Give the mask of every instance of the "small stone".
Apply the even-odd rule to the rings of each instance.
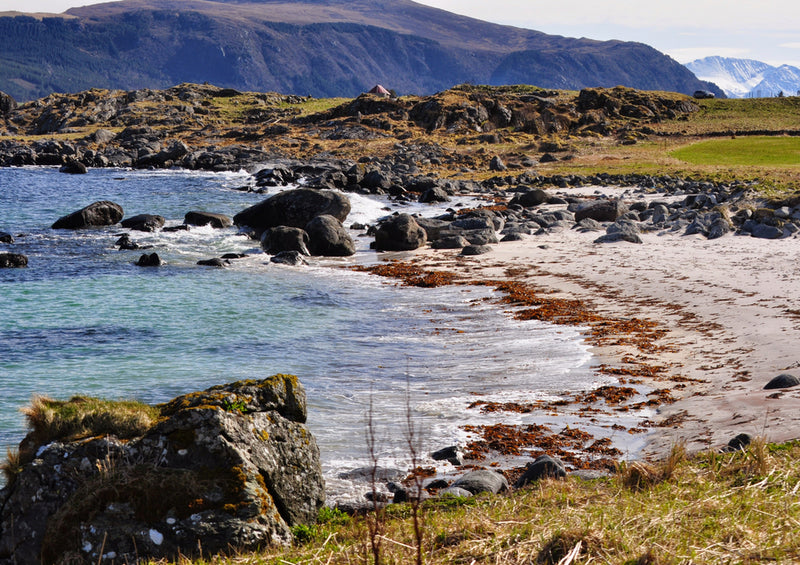
[[[781,374],[772,379],[765,385],[764,390],[779,389],[791,388],[800,385],[800,379],[794,375],[788,374]]]

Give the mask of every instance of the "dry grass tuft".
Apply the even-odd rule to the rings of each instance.
[[[602,547],[601,539],[595,532],[569,530],[556,533],[543,547],[536,557],[535,563],[545,565],[568,565],[575,562],[578,557],[592,555],[599,552]]]
[[[620,465],[619,473],[623,484],[628,488],[635,491],[641,491],[651,488],[662,481],[662,474],[657,466],[644,462],[636,461],[629,464]]]
[[[22,463],[19,451],[9,448],[7,450],[6,460],[0,463],[0,469],[5,477],[7,484],[11,484],[15,480],[17,475],[22,471]]]
[[[114,435],[122,439],[128,439],[142,434],[155,423],[159,415],[158,408],[134,401],[113,401],[81,396],[76,396],[67,401],[54,400],[45,396],[34,396],[30,406],[20,409],[26,418],[31,429],[31,438],[36,445],[41,445],[58,440],[71,440],[102,435]]]

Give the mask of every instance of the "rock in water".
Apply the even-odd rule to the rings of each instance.
[[[341,257],[354,255],[356,251],[354,242],[339,220],[329,215],[320,215],[311,220],[304,228],[310,238],[308,248],[312,255]]]
[[[98,563],[102,554],[116,554],[115,563],[130,563],[149,560],[178,560],[180,555],[198,557],[239,550],[246,551],[291,540],[291,526],[314,522],[324,499],[324,484],[315,440],[306,427],[306,402],[304,389],[295,376],[276,375],[266,379],[237,382],[182,396],[162,405],[156,423],[137,436],[121,438],[89,432],[89,439],[43,438],[32,432],[21,445],[21,461],[12,481],[0,492],[0,563]]]
[[[319,190],[303,188],[285,191],[277,194],[258,204],[244,210],[234,216],[234,224],[241,226],[248,226],[256,230],[260,233],[270,228],[283,225],[302,229],[315,217],[325,214],[332,216],[340,222],[344,222],[351,209],[350,201],[347,197],[339,193],[328,190]]]
[[[380,225],[376,232],[375,239],[375,249],[379,251],[402,251],[413,250],[425,245],[427,242],[427,236],[425,231],[416,221],[413,217],[407,214],[399,214],[401,215],[391,217]]]
[[[220,229],[229,227],[233,225],[233,221],[230,217],[223,214],[195,211],[190,211],[185,215],[184,222],[187,225],[202,226],[210,225],[214,228]]]
[[[72,213],[59,219],[52,225],[52,229],[80,229],[113,225],[121,221],[123,217],[123,210],[121,206],[113,202],[107,201],[97,201],[82,209]]]
[[[25,255],[14,253],[0,253],[0,268],[20,268],[27,267],[28,263],[28,259]]]

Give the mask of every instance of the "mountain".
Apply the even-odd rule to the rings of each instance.
[[[786,95],[794,95],[800,92],[800,69],[787,65],[777,67],[755,60],[731,58],[714,56],[696,60],[686,65],[698,78],[715,83],[730,97],[738,98],[751,97],[768,97],[775,96],[782,92]]]
[[[379,83],[400,93],[428,94],[461,83],[497,84],[522,83],[561,89],[623,85],[640,89],[690,93],[698,89],[721,90],[699,80],[683,66],[647,45],[638,43],[565,38],[531,30],[488,23],[404,0],[125,0],[73,9],[56,16],[0,16],[0,89],[23,101],[55,92],[74,92],[93,87],[119,89],[162,88],[185,82],[209,82],[231,88],[319,96],[353,96]]]

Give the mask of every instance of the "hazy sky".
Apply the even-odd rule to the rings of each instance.
[[[757,59],[774,65],[785,64],[800,65],[800,3],[796,0],[672,0],[665,2],[651,2],[640,0],[484,0],[416,0],[422,3],[489,21],[529,28],[552,34],[597,39],[616,39],[646,43],[684,63],[699,58],[712,55]],[[0,10],[15,10],[31,12],[62,12],[70,7],[97,3],[90,0],[0,0]]]

